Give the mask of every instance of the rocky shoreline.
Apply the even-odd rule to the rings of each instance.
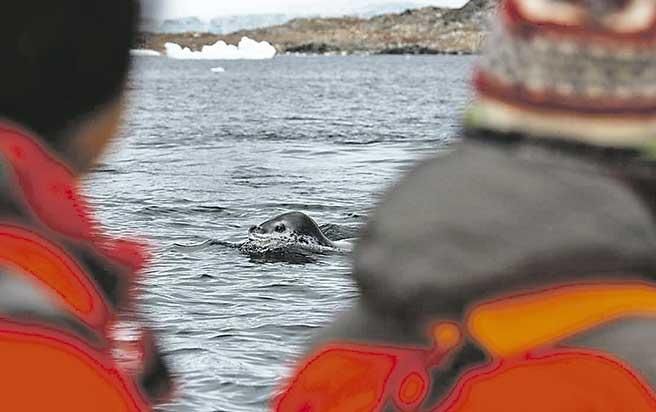
[[[166,42],[172,42],[194,50],[199,50],[205,45],[213,44],[220,40],[236,45],[243,36],[259,41],[268,41],[281,53],[322,54],[473,54],[479,52],[487,32],[487,20],[494,11],[495,0],[472,0],[461,9],[449,9],[430,7],[411,10],[396,14],[386,14],[367,19],[351,17],[335,18],[312,18],[294,19],[282,25],[253,30],[240,31],[226,35],[218,35],[207,33],[162,34],[154,33],[142,33],[135,48],[163,51]]]

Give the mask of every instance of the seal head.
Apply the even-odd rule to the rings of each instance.
[[[292,212],[283,214],[256,226],[252,226],[249,230],[249,237],[253,240],[262,240],[265,238],[274,238],[282,240],[288,240],[301,243],[313,243],[327,247],[333,247],[333,243],[324,235],[318,225],[313,219],[301,212]]]

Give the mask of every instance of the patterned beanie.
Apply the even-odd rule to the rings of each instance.
[[[477,99],[467,119],[467,126],[488,128],[499,131],[524,133],[528,135],[577,140],[604,146],[642,148],[656,145],[656,0],[502,0],[496,18],[496,23],[476,72],[474,82]]]

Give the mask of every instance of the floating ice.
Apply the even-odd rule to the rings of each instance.
[[[246,37],[243,37],[237,46],[233,45],[227,45],[224,41],[220,41],[212,45],[203,46],[202,51],[193,51],[188,48],[183,48],[179,45],[175,43],[165,43],[167,57],[177,59],[194,59],[217,60],[232,60],[249,59],[253,60],[262,59],[272,59],[276,54],[276,49],[269,43],[265,41],[259,42],[253,40]]]
[[[153,50],[145,49],[134,49],[130,51],[130,52],[132,56],[143,56],[154,57],[161,56],[161,53],[157,51]]]
[[[215,73],[221,73],[225,72],[225,69],[222,67],[214,67],[216,68],[211,68],[211,71]]]

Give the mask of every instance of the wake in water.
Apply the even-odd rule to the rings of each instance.
[[[249,229],[248,240],[239,243],[211,240],[198,245],[185,246],[176,245],[177,250],[191,252],[203,250],[209,247],[220,246],[237,249],[244,254],[256,261],[263,262],[281,261],[293,263],[311,263],[316,261],[317,255],[329,255],[334,254],[341,255],[348,254],[352,251],[354,238],[358,230],[346,229],[336,225],[326,225],[319,227],[315,221],[305,214],[298,212],[292,212],[278,216],[259,225],[253,226]],[[325,234],[331,234],[330,238]]]

